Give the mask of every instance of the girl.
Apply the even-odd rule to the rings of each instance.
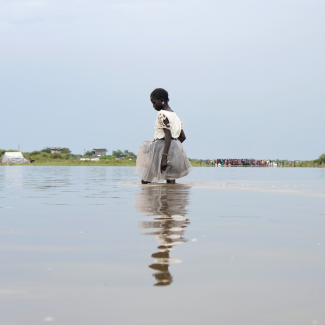
[[[155,124],[155,129],[154,140],[147,140],[141,144],[137,155],[136,168],[136,174],[141,177],[142,184],[147,184],[156,181],[165,180],[170,184],[175,184],[175,179],[186,176],[192,169],[184,149],[182,143],[186,138],[183,129],[183,124],[174,111],[168,105],[169,100],[167,91],[161,88],[156,88],[151,94],[150,99],[155,110],[159,112]]]

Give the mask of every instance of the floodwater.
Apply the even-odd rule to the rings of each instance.
[[[35,325],[50,322],[62,325],[111,324],[176,324],[275,325],[325,324],[325,169],[279,168],[194,168],[193,172],[177,185],[140,185],[132,167],[63,167],[1,166],[0,174],[0,325]]]

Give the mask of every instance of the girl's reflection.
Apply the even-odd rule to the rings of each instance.
[[[184,229],[189,224],[189,220],[185,218],[187,211],[187,206],[189,202],[189,193],[190,187],[178,184],[174,185],[158,184],[160,185],[147,185],[142,187],[140,192],[136,193],[136,210],[148,216],[155,216],[154,220],[140,222],[139,227],[154,230],[151,232],[144,233],[144,235],[155,235],[156,239],[159,244],[158,249],[159,251],[151,255],[154,259],[154,263],[148,266],[158,272],[153,274],[157,281],[156,286],[165,286],[171,284],[172,277],[169,271],[169,265],[182,262],[181,260],[170,258],[170,252],[174,246],[186,242],[184,238]]]

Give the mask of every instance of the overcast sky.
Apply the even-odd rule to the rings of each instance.
[[[325,150],[325,1],[248,0],[210,1],[205,0],[185,1],[151,0],[145,1],[73,0],[0,0],[0,123],[0,149],[18,148],[19,143],[22,151],[39,150],[48,146],[69,147],[74,154],[98,147],[105,147],[110,152],[117,149],[126,149],[136,152],[142,141],[153,137],[156,114],[149,100],[149,95],[154,88],[163,87],[170,93],[170,105],[184,123],[187,139],[184,145],[189,157],[206,158],[315,159]]]

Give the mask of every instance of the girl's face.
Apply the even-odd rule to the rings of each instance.
[[[163,107],[162,101],[153,97],[150,97],[150,99],[152,103],[155,110],[160,111]]]

